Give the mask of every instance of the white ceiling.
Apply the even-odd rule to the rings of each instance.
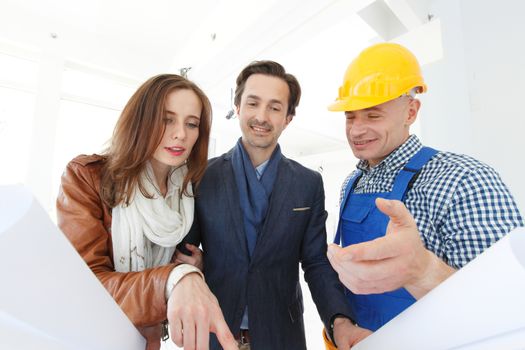
[[[373,28],[357,13],[366,7],[368,18],[375,7],[389,6],[408,28],[414,24],[414,14],[418,13],[413,5],[416,0],[242,0],[152,0],[148,1],[128,0],[0,0],[0,43],[22,45],[39,50],[57,42],[67,60],[84,63],[142,81],[152,75],[165,72],[175,72],[184,67],[191,67],[189,77],[200,85],[211,99],[214,109],[213,135],[222,141],[218,144],[231,146],[240,133],[235,119],[226,120],[225,116],[230,108],[230,96],[236,75],[249,62],[260,59],[272,59],[281,63],[300,80],[303,93],[296,117],[283,134],[281,144],[285,154],[294,157],[336,151],[346,147],[343,116],[327,112],[326,107],[334,98],[346,67],[356,53],[378,37],[378,28]],[[51,38],[52,33],[56,34],[56,39]]]

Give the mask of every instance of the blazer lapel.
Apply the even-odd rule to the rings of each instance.
[[[223,184],[223,188],[225,189],[227,200],[227,204],[229,208],[228,212],[230,213],[236,235],[239,243],[244,253],[249,256],[243,221],[242,212],[240,205],[239,194],[231,161],[232,150],[226,154],[222,163],[222,172],[221,170]]]

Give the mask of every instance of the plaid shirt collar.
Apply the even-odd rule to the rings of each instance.
[[[405,142],[391,153],[376,166],[371,169],[367,160],[360,160],[357,165],[357,168],[365,174],[367,174],[372,171],[374,172],[381,169],[390,170],[394,171],[399,169],[407,163],[423,146],[422,144],[416,135],[411,135]]]

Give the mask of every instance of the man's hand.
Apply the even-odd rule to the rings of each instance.
[[[185,245],[186,249],[193,255],[187,255],[178,250],[176,250],[174,262],[186,263],[192,265],[196,267],[203,272],[204,263],[203,262],[203,255],[201,250],[197,246],[187,243]]]
[[[398,289],[404,286],[417,300],[452,274],[455,270],[447,265],[431,252],[426,249],[421,240],[417,226],[413,218],[402,202],[394,200],[388,200],[377,198],[376,203],[377,207],[390,218],[385,236],[374,240],[342,248],[336,245],[330,245],[328,249],[328,257],[333,267],[337,272],[341,281],[348,289],[357,294],[366,294],[381,293]]]
[[[359,327],[351,323],[350,319],[343,317],[339,317],[334,320],[333,327],[333,337],[338,349],[345,350],[351,349],[355,345],[366,337],[373,333],[370,330]]]
[[[216,297],[211,292],[201,276],[195,273],[190,273],[182,278],[175,286],[168,301],[168,318],[172,339],[177,346],[182,347],[186,350],[204,350],[209,348],[209,332],[215,333],[219,342],[225,350],[237,350],[237,344],[226,323]]]

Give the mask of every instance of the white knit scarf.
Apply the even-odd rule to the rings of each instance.
[[[184,177],[187,172],[186,165],[180,167],[172,172],[168,181],[167,195],[163,198],[159,193],[152,167],[149,162],[141,176],[142,183],[147,193],[155,195],[153,199],[146,198],[138,188],[134,191],[134,196],[128,206],[121,204],[112,209],[112,224],[111,228],[112,234],[114,263],[116,272],[141,271],[145,269],[162,265],[170,262],[177,244],[181,242],[191,227],[194,215],[194,200],[192,196],[191,184],[187,184],[189,196],[184,195],[180,197]]]

